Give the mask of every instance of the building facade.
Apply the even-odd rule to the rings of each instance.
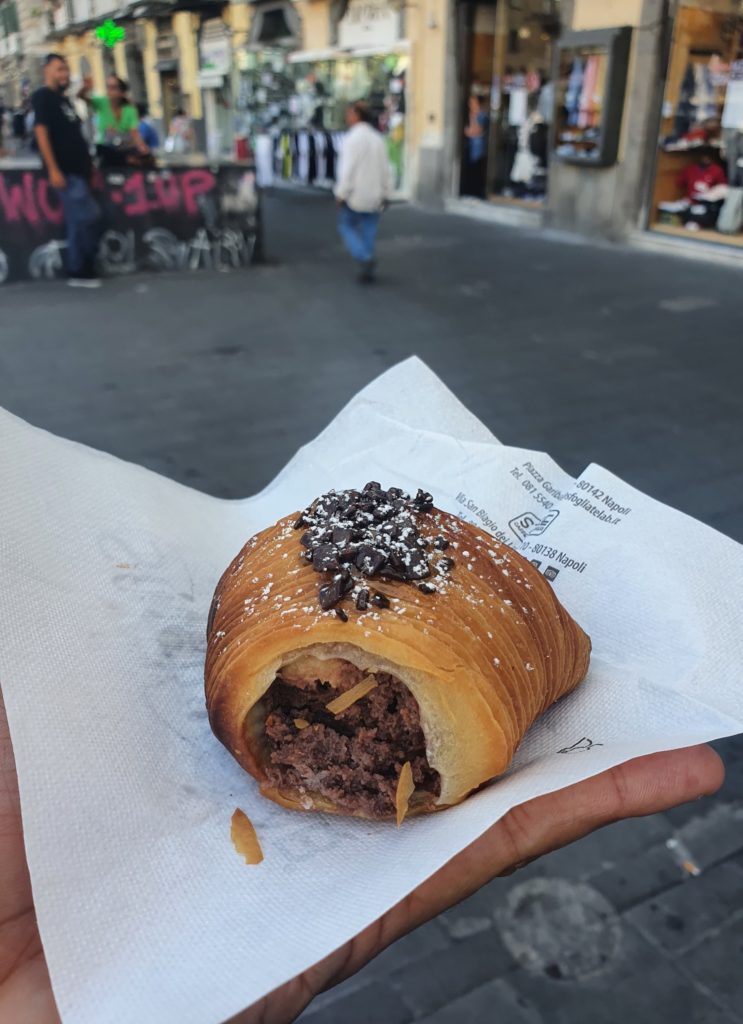
[[[183,108],[193,122],[199,147],[215,155],[233,151],[235,136],[255,137],[268,132],[293,138],[304,128],[325,134],[328,153],[345,127],[344,111],[348,101],[368,97],[387,139],[399,195],[441,196],[446,188],[443,152],[445,129],[445,67],[448,12],[446,0],[431,0],[425,5],[373,0],[261,0],[252,3],[149,0],[123,5],[117,0],[56,0],[48,9],[47,46],[66,55],[75,80],[91,74],[95,92],[104,91],[106,74],[114,72],[129,82],[132,100],[145,103],[164,132],[176,109]],[[97,38],[95,29],[108,18],[126,31],[125,39],[109,48]],[[291,175],[295,177],[299,163],[295,158]]]
[[[674,245],[690,243],[743,248],[743,3],[738,0],[529,0],[472,4],[460,1],[458,55],[449,65],[448,89],[458,96],[458,116],[449,121],[448,145],[452,156],[452,195],[462,194],[468,144],[464,135],[467,101],[491,91],[485,103],[489,120],[484,192],[494,217],[610,239],[663,240]]]
[[[47,30],[47,12],[44,0],[0,0],[0,97],[6,106],[17,110],[28,96],[39,76],[40,61]]]
[[[75,76],[91,73],[96,91],[104,90],[106,73],[114,71],[130,83],[133,100],[145,102],[163,130],[181,106],[194,122],[199,147],[214,155],[234,153],[236,136],[248,138],[276,176],[329,187],[342,141],[345,107],[350,100],[366,98],[386,139],[398,194],[437,204],[475,193],[494,217],[614,239],[637,237],[743,246],[743,0],[425,0],[147,0],[122,6],[119,0],[53,0],[46,45],[66,53]],[[16,11],[0,22],[6,62],[24,49],[20,11],[31,17],[33,0],[0,0],[0,10]],[[96,37],[95,28],[109,17],[126,30],[125,39],[109,49]]]

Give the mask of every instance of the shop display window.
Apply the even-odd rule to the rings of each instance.
[[[253,137],[266,133],[275,138],[294,140],[303,133],[327,135],[326,145],[339,149],[338,135],[344,133],[346,109],[349,103],[363,98],[369,103],[375,125],[385,137],[396,191],[403,192],[405,187],[405,149],[407,54],[398,53],[358,56],[339,56],[324,60],[298,61],[285,51],[274,49],[247,53],[243,61],[239,105],[243,113],[245,133]],[[291,171],[283,176],[296,178],[301,165],[300,181],[309,162],[291,161]],[[308,184],[330,185],[330,179],[313,179]]]
[[[560,42],[556,113],[555,154],[561,160],[578,164],[607,167],[617,160],[631,39],[631,28],[614,29],[568,34]]]
[[[466,64],[462,117],[461,194],[485,199],[540,203],[546,197],[548,174],[548,143],[554,109],[552,70],[555,43],[560,31],[560,3],[556,0],[492,0],[461,5],[462,33]]]
[[[743,4],[735,0],[710,0],[680,6],[676,15],[662,110],[656,169],[650,205],[650,227],[663,233],[743,246]]]

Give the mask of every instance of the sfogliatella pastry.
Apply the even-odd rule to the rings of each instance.
[[[419,490],[415,498],[372,481],[362,489],[325,493],[301,514],[288,517],[253,537],[229,566],[216,588],[207,630],[206,699],[212,729],[241,765],[259,781],[263,795],[289,808],[325,811],[382,819],[434,811],[454,804],[506,770],[519,743],[536,717],[585,678],[591,642],[558,601],[548,582],[527,560],[479,529],[434,507],[431,496]]]

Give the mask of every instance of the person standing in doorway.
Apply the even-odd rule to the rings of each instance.
[[[482,95],[471,95],[469,101],[469,117],[464,132],[466,140],[462,184],[462,194],[480,198],[486,198],[486,172],[488,139],[490,120],[487,111],[488,99]]]
[[[370,283],[374,280],[376,265],[375,250],[380,214],[391,197],[391,175],[386,145],[380,133],[374,129],[368,104],[357,101],[348,107],[346,117],[348,128],[342,151],[340,172],[335,192],[339,209],[338,226],[341,237],[349,253],[359,265],[359,282]]]
[[[101,232],[101,210],[91,191],[91,182],[94,169],[88,145],[84,137],[81,123],[66,93],[70,82],[70,70],[65,60],[60,54],[50,53],[44,62],[44,85],[33,94],[34,133],[51,186],[59,193],[62,204],[67,236],[67,258],[68,284],[72,286],[94,288],[101,283],[95,272],[95,257]]]

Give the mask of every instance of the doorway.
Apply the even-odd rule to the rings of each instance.
[[[180,90],[177,71],[171,71],[161,72],[161,90],[163,117],[163,134],[167,134],[172,119],[180,106]]]
[[[553,0],[466,0],[464,15],[462,126],[463,139],[460,184],[460,194],[493,200],[532,204],[540,204],[546,197],[548,181],[548,145],[554,113],[553,57],[555,44],[560,32],[560,1]]]

